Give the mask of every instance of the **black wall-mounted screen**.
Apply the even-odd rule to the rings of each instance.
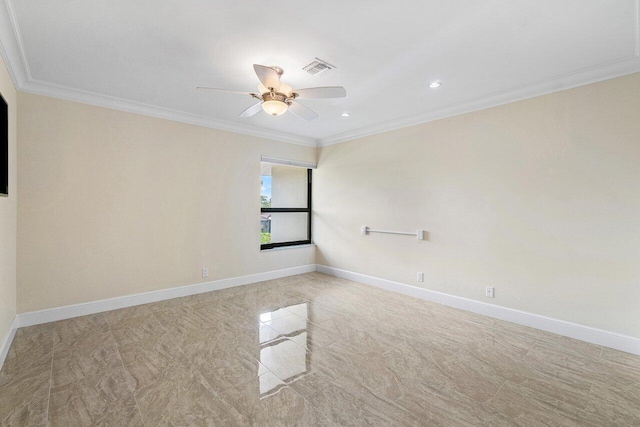
[[[8,105],[0,93],[0,195],[8,195],[9,161],[9,145],[8,141],[9,137],[8,132]]]

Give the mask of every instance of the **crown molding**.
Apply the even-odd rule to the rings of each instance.
[[[634,55],[619,60],[583,69],[526,85],[457,103],[416,115],[397,119],[322,138],[317,141],[319,147],[327,146],[360,138],[429,122],[518,101],[548,94],[580,86],[630,74],[640,72],[640,56]]]
[[[640,72],[640,55],[632,55],[613,61],[525,85],[432,110],[421,114],[389,121],[319,139],[310,138],[239,124],[143,103],[58,85],[32,79],[23,82],[17,90],[86,104],[118,110],[247,135],[312,147],[319,147],[331,145],[363,137],[387,132],[416,125],[531,98],[634,73]],[[640,38],[636,45],[640,46]]]
[[[262,138],[274,140],[311,147],[316,147],[316,139],[308,138],[281,132],[254,127],[216,119],[143,103],[58,85],[33,79],[21,85],[20,91],[61,99],[117,110],[154,117],[184,123],[232,132]]]

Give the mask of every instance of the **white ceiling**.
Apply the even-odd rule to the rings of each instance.
[[[0,5],[1,49],[19,89],[63,98],[305,144],[336,142],[625,74],[640,71],[639,0],[406,0],[392,3],[385,0],[262,1],[132,0],[6,0],[7,9]],[[196,85],[254,91],[258,82],[252,68],[253,63],[281,66],[285,71],[282,80],[295,88],[341,84],[348,90],[346,99],[299,101],[320,114],[320,118],[309,123],[289,114],[273,118],[263,113],[244,120],[236,116],[255,101],[246,96],[195,91]],[[338,67],[323,77],[311,77],[301,69],[317,56]],[[442,86],[435,90],[427,88],[431,80],[442,80]],[[340,116],[345,110],[352,114],[348,119]]]

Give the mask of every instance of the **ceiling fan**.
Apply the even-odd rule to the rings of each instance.
[[[288,111],[305,120],[312,120],[317,118],[318,114],[296,102],[296,99],[316,99],[339,98],[346,96],[346,91],[344,87],[336,86],[299,89],[292,89],[289,85],[279,82],[284,70],[278,67],[271,67],[255,64],[253,66],[260,82],[257,93],[205,87],[199,87],[195,89],[247,95],[260,101],[238,115],[243,118],[254,116],[262,109],[267,113],[275,116],[283,114]]]

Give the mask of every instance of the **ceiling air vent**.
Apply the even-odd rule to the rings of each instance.
[[[331,70],[336,68],[336,67],[316,57],[315,60],[303,68],[308,74],[315,76],[320,76],[325,74]]]

